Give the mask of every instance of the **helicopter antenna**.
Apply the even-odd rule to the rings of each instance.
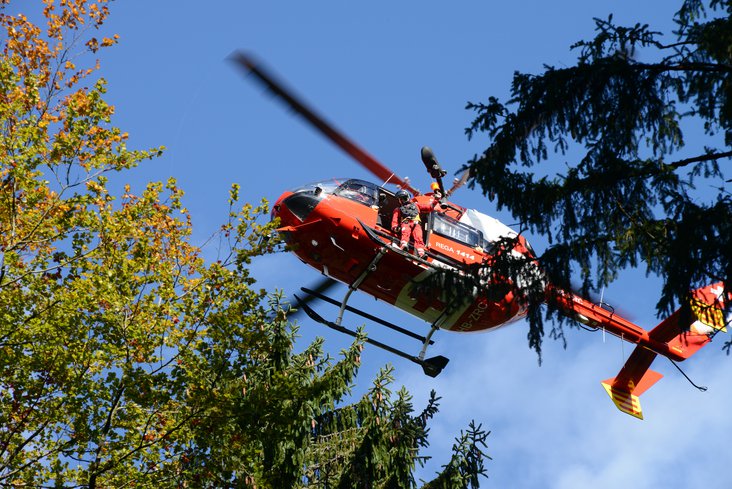
[[[304,102],[295,96],[293,91],[285,87],[283,83],[278,81],[272,74],[267,72],[252,56],[240,51],[234,51],[228,58],[239,66],[247,73],[251,74],[269,90],[275,95],[280,98],[290,107],[326,137],[373,174],[381,180],[392,180],[397,185],[408,190],[414,195],[419,195],[420,193],[382,164],[378,160],[363,149],[307,106]]]
[[[384,182],[382,185],[382,187],[389,183],[392,178],[396,176],[392,173]],[[408,183],[409,181],[408,177],[405,177],[404,180],[405,181]]]

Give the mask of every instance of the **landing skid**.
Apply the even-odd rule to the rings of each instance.
[[[427,337],[423,337],[380,319],[377,322],[409,336],[423,340],[423,348],[418,356],[412,355],[384,343],[369,338],[365,338],[365,342],[408,360],[421,366],[425,374],[431,377],[436,377],[442,371],[449,361],[449,359],[443,356],[437,356],[425,359],[424,356],[428,345],[434,343],[430,340],[432,335],[438,328],[434,326]],[[354,331],[334,322],[326,320],[305,303],[301,298],[296,295],[295,296],[301,309],[313,320],[334,330],[352,337],[358,337],[357,333]],[[365,318],[373,320],[374,316],[368,314],[355,308],[349,306],[348,310]],[[340,303],[329,298],[328,302],[339,304]]]

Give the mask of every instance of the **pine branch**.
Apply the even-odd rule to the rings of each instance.
[[[664,167],[669,168],[676,169],[695,163],[703,162],[708,161],[715,161],[724,158],[732,158],[732,150],[727,152],[719,153],[711,153],[690,158],[680,160],[673,163],[665,164]]]

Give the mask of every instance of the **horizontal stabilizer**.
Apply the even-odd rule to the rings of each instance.
[[[662,378],[661,374],[649,368],[657,354],[643,346],[637,346],[632,353],[619,373],[616,377],[601,382],[603,386],[617,408],[621,411],[637,418],[643,419],[639,396]]]
[[[643,418],[642,411],[638,396],[634,395],[626,390],[613,387],[611,382],[605,381],[603,381],[602,384],[608,394],[618,409],[623,412],[642,420]],[[608,379],[612,382],[613,379]]]

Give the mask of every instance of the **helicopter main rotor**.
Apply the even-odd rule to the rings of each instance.
[[[266,88],[282,100],[292,109],[301,116],[311,125],[384,183],[391,183],[409,191],[414,195],[420,195],[419,191],[412,187],[406,179],[402,179],[391,170],[341,132],[319,115],[304,102],[294,94],[293,90],[285,87],[284,83],[279,81],[249,54],[239,51],[234,51],[228,58],[242,68],[246,74],[250,74]]]

